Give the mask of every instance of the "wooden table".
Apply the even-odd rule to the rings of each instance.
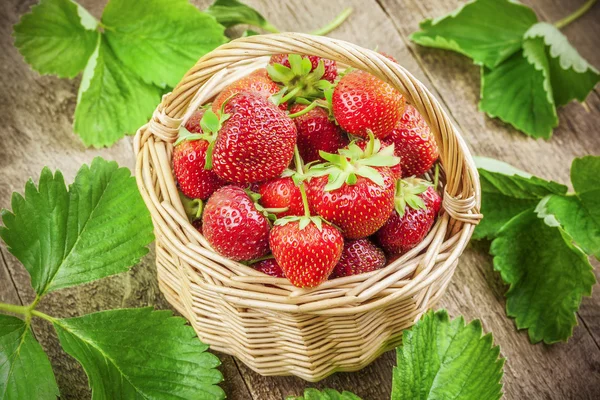
[[[544,178],[568,182],[570,162],[574,157],[600,153],[600,99],[597,89],[588,97],[587,108],[573,102],[559,111],[560,123],[551,141],[532,140],[497,120],[491,120],[477,109],[479,94],[479,68],[468,59],[455,53],[415,46],[407,37],[424,17],[442,15],[458,6],[463,0],[439,0],[423,2],[416,0],[309,0],[302,1],[246,0],[282,30],[309,31],[329,21],[346,6],[351,5],[356,11],[346,23],[330,35],[370,48],[377,47],[393,55],[434,93],[449,112],[475,154],[498,158]],[[600,295],[584,299],[578,315],[579,324],[569,342],[550,346],[530,344],[525,332],[516,332],[514,322],[505,315],[504,286],[483,246],[474,244],[464,254],[449,289],[439,306],[447,308],[452,316],[464,315],[467,320],[481,318],[485,331],[491,331],[507,360],[504,378],[504,390],[506,399],[600,399]],[[30,70],[12,44],[11,27],[34,1],[7,0],[0,7],[0,27],[1,81],[0,207],[10,208],[11,192],[22,191],[29,176],[37,179],[43,166],[62,170],[69,183],[79,167],[98,155],[118,161],[121,165],[133,167],[130,137],[109,149],[86,149],[72,132],[72,120],[79,82],[38,75]],[[230,399],[282,399],[285,395],[300,394],[305,387],[347,389],[368,400],[389,398],[395,354],[390,351],[358,373],[338,373],[314,385],[293,377],[261,377],[234,358],[220,353],[225,381],[222,385]],[[53,292],[42,301],[41,310],[55,316],[68,317],[110,308],[133,307],[151,304],[159,308],[169,307],[157,288],[153,253],[130,272],[79,287]],[[42,320],[33,324],[34,334],[49,354],[63,399],[86,399],[91,397],[82,367],[61,350],[51,326]],[[0,248],[0,302],[29,304],[34,297],[26,271],[2,244]],[[563,30],[571,42],[587,60],[600,69],[600,5],[596,5],[589,13]],[[576,9],[584,1],[528,0],[542,20],[555,21]],[[100,16],[105,0],[87,0],[80,2],[96,16]],[[203,9],[209,1],[199,1],[197,5]]]

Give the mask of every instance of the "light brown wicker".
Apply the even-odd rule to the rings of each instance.
[[[170,94],[165,95],[149,123],[140,128],[134,140],[134,149],[137,156],[136,175],[140,191],[152,215],[156,237],[156,258],[160,288],[170,303],[188,319],[201,339],[215,350],[234,355],[262,375],[296,375],[308,381],[317,381],[337,371],[351,371],[361,369],[385,351],[399,345],[402,330],[409,327],[440,298],[451,278],[458,261],[479,218],[480,192],[477,172],[468,149],[447,115],[429,91],[406,70],[376,52],[340,40],[297,33],[283,33],[237,39],[202,57]],[[188,221],[179,198],[171,167],[172,146],[180,127],[199,106],[207,102],[229,83],[266,64],[268,56],[280,53],[311,54],[335,60],[341,65],[366,70],[395,86],[424,117],[435,135],[440,151],[444,211],[427,237],[421,244],[382,270],[328,281],[314,289],[298,289],[283,278],[274,278],[218,255]]]

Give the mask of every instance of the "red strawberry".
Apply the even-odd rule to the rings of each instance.
[[[230,98],[232,95],[244,92],[256,92],[266,99],[280,91],[280,87],[270,79],[265,68],[261,68],[242,78],[232,83],[223,89],[213,102],[212,109],[215,113],[219,112],[224,101]],[[287,110],[287,104],[284,103],[279,105],[282,110]]]
[[[317,69],[319,62],[323,60],[323,64],[325,72],[321,78],[330,82],[334,82],[338,75],[336,62],[332,60],[326,59],[310,55],[312,56],[302,56],[303,59],[309,59],[312,65],[311,72]],[[274,55],[270,58],[269,63],[270,65],[279,64],[283,65],[286,67],[291,68],[289,59],[287,54],[277,54],[279,55]]]
[[[334,278],[360,274],[376,270],[384,267],[386,263],[386,258],[384,252],[373,244],[369,239],[358,239],[345,241],[344,248],[340,260],[334,269],[334,271],[330,278]]]
[[[379,54],[380,54],[392,61],[396,63],[397,63],[397,60],[391,55],[385,52],[380,51]]]
[[[287,211],[275,213],[279,219],[286,216],[299,216],[304,215],[304,209],[300,190],[294,183],[291,177],[282,177],[260,184],[257,191],[260,195],[260,202],[262,206],[269,209],[284,208],[288,208]]]
[[[266,274],[275,277],[281,278],[285,278],[283,271],[277,262],[274,258],[268,258],[270,259],[263,260],[253,265],[252,264],[253,268]]]
[[[276,106],[256,93],[241,93],[234,97],[226,104],[225,111],[229,118],[224,121],[218,133],[212,158],[213,168],[216,174],[223,179],[236,183],[248,183],[265,181],[280,176],[292,159],[296,140],[296,128],[293,122],[285,113]]]
[[[262,257],[269,253],[269,234],[270,226],[266,217],[258,211],[253,201],[242,188],[235,186],[225,186],[214,193],[209,199],[205,206],[202,221],[202,230],[203,234],[212,247],[221,254],[235,261],[250,260]]]
[[[274,256],[286,276],[292,284],[298,287],[315,287],[327,280],[340,258],[343,247],[343,237],[337,229],[328,224],[321,224],[320,228],[313,220],[309,220],[307,225],[303,227],[301,219],[288,221],[283,225],[277,225],[278,221],[271,231],[270,238],[270,245]],[[313,217],[300,217],[304,218],[315,218]]]
[[[438,148],[434,137],[424,119],[413,106],[407,105],[406,110],[402,118],[386,139],[395,144],[395,154],[401,158],[402,174],[405,177],[422,175],[431,168],[439,156]]]
[[[180,189],[186,196],[192,199],[200,199],[204,200],[208,199],[213,192],[226,184],[218,177],[214,171],[205,169],[206,156],[209,145],[209,141],[196,137],[199,135],[191,135],[187,132],[183,131],[173,150],[173,168],[176,179]],[[195,112],[186,125],[187,130],[192,133],[202,133],[199,123],[205,112],[204,108]]]
[[[348,139],[345,133],[334,122],[329,119],[328,111],[321,107],[317,107],[293,119],[297,128],[298,136],[297,143],[300,154],[304,162],[308,163],[316,160],[320,160],[319,151],[323,151],[333,153],[348,144]],[[308,106],[300,104],[295,104],[290,110],[291,115],[297,113],[305,109]]]
[[[394,175],[396,180],[401,179],[402,175],[402,171],[401,162],[391,167],[390,168]],[[363,150],[365,150],[367,145],[369,142],[366,140],[357,140],[355,143]],[[392,145],[392,144],[394,144],[386,139],[385,140],[381,140],[381,147],[382,149]],[[394,153],[398,153],[395,150]]]
[[[424,180],[415,178],[398,181],[398,188],[396,198],[396,208],[386,223],[375,235],[376,240],[386,252],[393,255],[405,253],[421,242],[429,232],[441,207],[441,198],[430,183]]]
[[[368,236],[377,231],[386,221],[394,207],[395,179],[394,175],[389,167],[398,164],[399,159],[393,156],[393,146],[382,149],[379,139],[374,139],[371,133],[370,143],[363,152],[354,142],[346,149],[340,150],[338,155],[320,153],[329,162],[312,166],[307,174],[313,177],[308,183],[308,198],[311,210],[340,228],[344,236],[349,239],[356,239]]]
[[[397,124],[403,114],[405,106],[405,99],[395,88],[371,74],[364,71],[356,70],[343,76],[337,84],[333,92],[332,103],[332,108],[335,119],[342,128],[352,134],[362,137],[367,139],[369,129],[378,138],[385,138]]]

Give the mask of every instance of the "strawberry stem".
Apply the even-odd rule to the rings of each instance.
[[[439,165],[437,162],[435,165],[434,182],[434,186],[435,190],[437,190],[439,181]]]
[[[313,31],[309,34],[316,35],[325,35],[330,32],[334,30],[338,27],[350,16],[353,11],[353,8],[347,8],[340,13],[335,19],[323,27]]]
[[[287,115],[291,118],[295,118],[305,114],[309,112],[313,109],[318,106],[318,103],[315,101],[313,102],[302,110],[299,111],[295,113]]]
[[[286,102],[292,98],[299,92],[301,88],[299,87],[297,87],[295,88],[282,97],[281,102],[281,103],[285,103]]]
[[[295,166],[298,173],[299,174],[303,174],[304,172],[303,165],[303,161],[299,153],[299,152],[297,144],[294,149],[294,154]]]
[[[574,21],[579,18],[587,12],[598,0],[588,0],[588,1],[581,6],[581,7],[571,14],[562,19],[561,19],[553,24],[557,29],[561,29]]]
[[[306,217],[310,217],[311,216],[308,203],[307,196],[304,183],[303,183],[299,186],[299,190],[300,190],[303,203],[304,210],[305,212],[304,216]]]

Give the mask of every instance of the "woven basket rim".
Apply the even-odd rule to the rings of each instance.
[[[208,289],[223,296],[225,300],[238,307],[256,307],[267,311],[338,316],[365,312],[397,304],[416,295],[426,309],[440,294],[427,289],[439,279],[443,288],[447,285],[460,255],[466,246],[475,226],[481,217],[479,211],[481,195],[477,171],[469,149],[441,105],[422,83],[404,68],[378,53],[341,40],[299,33],[280,33],[239,38],[223,45],[202,57],[186,74],[172,92],[165,95],[155,111],[151,120],[137,131],[134,141],[134,151],[136,155],[136,177],[140,191],[152,215],[157,241],[180,259],[180,265],[189,280],[189,287],[180,289],[191,293],[195,290]],[[268,56],[281,53],[313,55],[335,60],[343,65],[368,71],[396,87],[423,116],[434,135],[440,151],[440,161],[444,183],[443,198],[443,212],[425,240],[415,248],[380,270],[369,273],[330,280],[315,288],[302,289],[292,286],[287,279],[270,277],[247,266],[227,259],[215,252],[204,238],[188,221],[179,198],[171,167],[172,145],[176,139],[180,127],[199,106],[211,98],[226,84],[265,64]],[[193,304],[185,304],[191,314]]]

